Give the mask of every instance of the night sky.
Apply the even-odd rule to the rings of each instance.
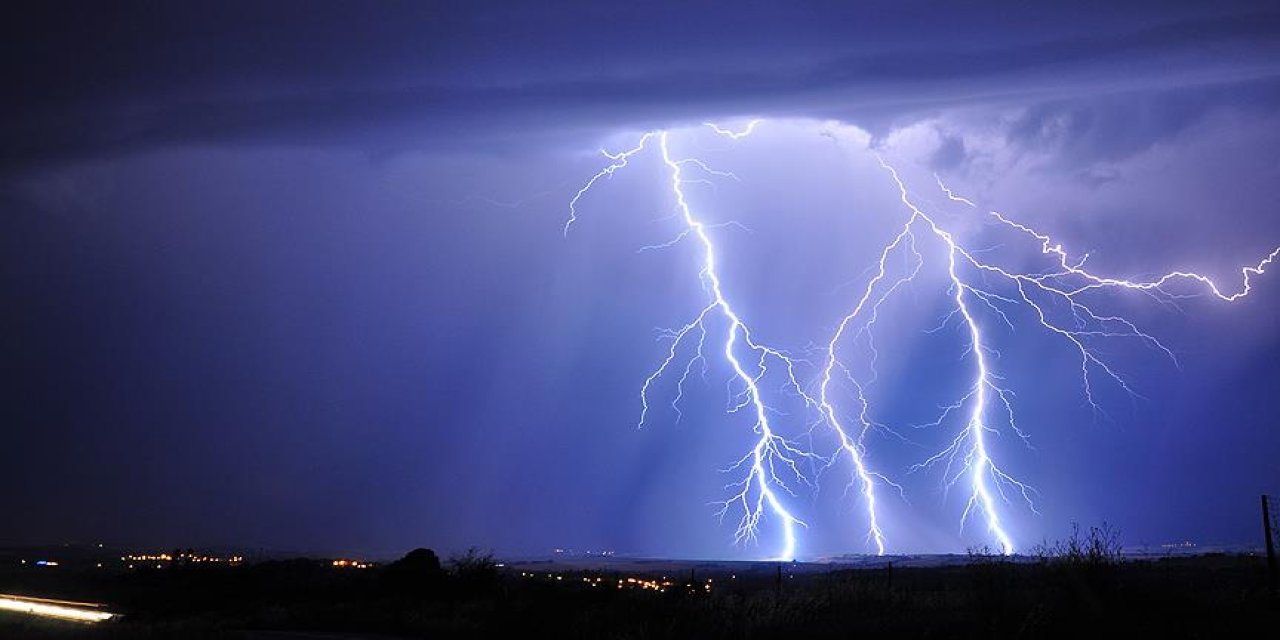
[[[726,412],[730,371],[721,359],[689,378],[676,421],[674,377],[658,382],[647,423],[639,429],[640,386],[668,353],[658,329],[683,326],[705,304],[694,243],[640,252],[681,233],[661,155],[652,147],[582,197],[571,233],[563,233],[571,197],[645,130],[669,129],[678,152],[737,175],[688,186],[694,208],[712,224],[727,292],[758,339],[809,359],[829,338],[907,213],[877,153],[974,248],[1034,270],[1038,245],[994,234],[945,199],[933,174],[958,193],[1049,234],[1098,273],[1137,280],[1191,269],[1236,292],[1241,270],[1280,246],[1280,13],[1271,2],[861,3],[499,3],[429,2],[34,3],[5,9],[0,47],[6,89],[0,105],[0,372],[1,544],[88,542],[393,554],[422,545],[447,553],[475,545],[505,554],[544,553],[555,547],[677,557],[758,558],[777,552],[777,522],[763,521],[758,544],[734,545],[735,516],[715,516],[736,476],[722,472],[752,447],[751,416]],[[1015,496],[1001,509],[1019,550],[1107,521],[1129,546],[1189,540],[1202,544],[1259,545],[1258,494],[1280,492],[1280,268],[1253,278],[1251,294],[1227,304],[1184,282],[1163,300],[1133,292],[1101,296],[1097,309],[1128,317],[1175,353],[1177,361],[1133,338],[1096,343],[1135,394],[1094,377],[1097,411],[1088,405],[1070,346],[1015,316],[1012,330],[988,309],[984,317],[1027,444],[1008,432],[992,440],[1004,469],[1038,490],[1035,513]],[[887,306],[877,328],[878,375],[867,391],[878,428],[867,435],[868,460],[905,490],[881,494],[891,552],[955,552],[991,542],[979,520],[959,529],[965,488],[944,491],[941,470],[908,471],[950,439],[947,429],[921,427],[960,394],[970,362],[956,324],[933,332],[950,310],[936,250],[921,248],[934,265]],[[862,505],[841,467],[784,499],[809,526],[800,530],[800,557],[868,552]],[[790,398],[774,420],[798,439],[813,420]],[[753,136],[731,141],[701,124],[710,120],[737,127],[762,118]]]

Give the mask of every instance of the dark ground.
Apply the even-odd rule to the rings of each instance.
[[[784,566],[780,581],[777,564],[693,567],[678,577],[667,574],[665,592],[633,588],[627,577],[650,577],[662,584],[658,569],[651,576],[613,571],[498,566],[484,556],[470,556],[443,570],[429,559],[361,570],[338,569],[316,560],[273,561],[234,567],[177,566],[136,571],[62,567],[56,570],[0,566],[0,593],[97,600],[125,615],[121,620],[94,626],[40,620],[0,613],[0,638],[194,638],[282,640],[424,637],[628,638],[935,637],[1020,637],[1124,635],[1170,638],[1215,638],[1274,633],[1280,626],[1280,601],[1269,591],[1264,560],[1250,555],[1210,555],[1121,562],[1117,556],[1085,554],[1015,561],[975,554],[961,565],[932,567],[824,568]]]

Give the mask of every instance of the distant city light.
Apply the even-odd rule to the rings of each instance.
[[[343,559],[332,560],[332,566],[338,568],[344,568],[367,569],[375,565],[370,562],[366,562],[355,560]]]
[[[132,554],[119,557],[122,562],[133,563],[165,563],[177,561],[181,562],[205,564],[205,563],[240,564],[245,560],[242,556],[234,555],[226,557],[212,556],[183,552],[176,556],[167,553],[149,554]],[[157,568],[161,568],[163,564],[157,564]],[[129,568],[134,568],[131,564]]]
[[[664,575],[661,579],[653,579],[638,577],[616,578],[616,588],[620,590],[625,589],[633,589],[646,590],[664,593],[670,588],[676,585]],[[592,588],[600,587],[605,585],[605,579],[598,576],[579,576],[580,582]],[[558,582],[564,582],[564,575],[548,573],[544,574],[546,579]],[[709,593],[713,589],[709,578],[701,587],[704,592]],[[539,574],[521,571],[520,576],[527,578],[538,578]],[[690,583],[691,589],[697,590],[697,585]]]

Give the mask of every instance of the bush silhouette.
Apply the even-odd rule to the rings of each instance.
[[[1119,531],[1104,521],[1100,526],[1090,527],[1088,534],[1082,534],[1078,523],[1073,523],[1071,536],[1065,540],[1060,540],[1052,545],[1046,542],[1037,546],[1032,552],[1043,562],[1086,567],[1100,567],[1118,564],[1122,557],[1122,547],[1119,541]]]
[[[450,558],[451,572],[459,588],[464,591],[473,592],[490,591],[498,585],[499,575],[497,564],[491,552],[483,552],[473,546],[462,554]]]

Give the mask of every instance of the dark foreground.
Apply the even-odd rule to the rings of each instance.
[[[1280,625],[1280,603],[1269,590],[1264,562],[1257,557],[1220,555],[1129,561],[1065,558],[1013,561],[979,555],[960,565],[925,568],[885,567],[855,569],[807,566],[777,565],[685,565],[679,576],[670,564],[643,576],[638,571],[525,565],[504,568],[479,555],[442,569],[432,557],[362,570],[342,569],[314,560],[279,561],[232,567],[177,566],[137,571],[0,569],[0,592],[95,599],[125,615],[121,620],[95,625],[39,620],[0,611],[0,638],[207,638],[258,640],[410,637],[643,638],[920,637],[1029,637],[1133,634],[1140,637],[1214,638],[1273,633]]]

